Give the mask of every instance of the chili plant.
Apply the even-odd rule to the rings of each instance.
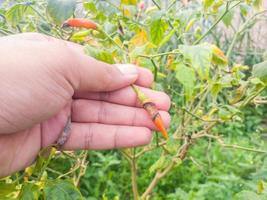
[[[119,150],[128,162],[131,170],[132,198],[137,199],[148,199],[153,196],[153,189],[178,166],[183,165],[184,160],[190,157],[190,149],[201,140],[212,140],[213,144],[217,142],[222,148],[230,148],[253,152],[257,154],[266,154],[267,152],[252,146],[242,146],[226,143],[222,135],[216,131],[215,127],[232,122],[241,122],[245,107],[253,105],[266,104],[266,96],[263,96],[267,85],[267,65],[266,61],[252,67],[237,63],[232,53],[235,49],[237,41],[261,18],[266,19],[266,10],[261,9],[261,1],[255,0],[246,1],[234,0],[178,1],[174,0],[167,3],[154,0],[149,5],[145,2],[135,0],[99,1],[91,0],[79,2],[74,0],[45,0],[40,1],[5,1],[0,11],[0,34],[5,35],[23,32],[36,31],[52,36],[84,45],[85,53],[97,59],[111,64],[120,63],[132,63],[149,69],[153,72],[155,82],[153,88],[159,90],[163,90],[171,96],[172,102],[171,114],[173,119],[167,140],[155,134],[155,138],[150,145],[143,147]],[[36,163],[29,167],[23,172],[1,180],[0,197],[17,198],[25,199],[28,194],[34,199],[48,199],[54,195],[59,199],[69,198],[83,199],[77,188],[82,177],[88,165],[87,158],[90,153],[86,151],[76,152],[57,152],[55,148],[50,147],[41,151]],[[150,167],[151,179],[145,189],[140,190],[138,183],[138,163],[148,152],[160,151],[159,157]],[[219,46],[226,42],[215,36],[217,26],[223,23],[230,26],[236,15],[241,15],[244,22],[237,30],[229,45],[223,48]],[[136,86],[132,86],[145,109],[149,111],[152,118],[167,139],[164,127],[157,121],[159,117],[151,100],[147,100]],[[53,168],[53,163],[59,160],[65,160],[66,166]],[[59,188],[68,192],[63,195],[58,192]]]

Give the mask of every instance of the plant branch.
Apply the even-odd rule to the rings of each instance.
[[[230,45],[226,54],[227,58],[230,59],[230,54],[231,56],[232,51],[237,40],[241,33],[244,32],[244,31],[250,22],[257,16],[265,13],[266,11],[267,13],[267,10],[263,10],[263,11],[257,13],[253,15],[247,20],[242,24],[238,31],[237,30],[232,41]]]
[[[267,88],[264,86],[263,87],[256,92],[256,93],[251,96],[240,105],[240,107],[243,107],[250,103],[250,102],[262,92]]]
[[[159,181],[167,175],[168,175],[171,170],[176,166],[177,162],[184,160],[191,144],[192,144],[191,139],[189,136],[185,138],[185,141],[183,145],[178,150],[176,155],[175,155],[170,163],[163,171],[159,170],[156,173],[153,179],[145,191],[142,195],[141,199],[146,199],[152,192],[152,191],[155,187]]]
[[[131,168],[131,173],[132,189],[134,197],[134,200],[139,200],[139,195],[137,181],[137,167],[136,160],[135,151],[136,149],[134,148],[133,150],[132,148],[133,154],[132,158],[130,162]]]
[[[154,0],[152,0],[153,4],[157,6],[156,7],[160,10],[161,10],[161,8],[159,4]]]
[[[175,55],[181,55],[180,51],[179,53],[177,48],[176,50],[175,48],[175,50],[167,52],[157,54],[149,55],[139,55],[136,57],[141,57],[149,59],[157,57],[159,57],[172,54]]]
[[[200,38],[194,42],[194,45],[198,44],[200,42],[215,28],[220,21],[224,18],[227,13],[228,15],[228,12],[234,8],[242,2],[242,1],[237,2],[236,4],[229,8],[230,4],[229,0],[226,5],[226,8],[222,15],[217,19],[214,23]]]

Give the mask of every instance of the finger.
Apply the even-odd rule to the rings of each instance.
[[[82,123],[96,123],[116,125],[122,125],[135,126],[146,127],[151,129],[156,130],[156,128],[153,123],[150,117],[144,109],[140,108],[124,106],[100,101],[88,100],[75,100],[72,105],[72,121]],[[169,127],[170,121],[170,115],[165,111],[160,111],[165,127]]]
[[[54,37],[47,36],[43,34],[32,32],[28,32],[30,33],[25,33],[15,34],[4,37],[2,37],[0,38],[1,40],[4,39],[20,40],[24,40],[41,41],[46,41],[51,39]]]
[[[153,82],[153,75],[151,71],[145,68],[139,67],[137,67],[138,73],[138,78],[135,83],[135,84],[143,87],[147,87],[147,88],[151,87],[151,86]]]
[[[70,137],[63,147],[64,150],[73,150],[86,149],[99,150],[119,148],[126,148],[144,145],[150,143],[152,136],[151,132],[148,128],[140,127],[119,126],[113,125],[108,125],[92,123],[73,123],[71,132]]]
[[[141,105],[138,100],[136,94],[131,87],[128,87],[112,92],[77,92],[74,97],[76,99],[87,99],[104,101],[117,104],[134,107],[141,107]],[[150,98],[156,105],[158,109],[166,111],[169,110],[171,103],[169,96],[163,92],[155,91],[146,88],[140,87],[140,90]]]
[[[2,37],[2,39],[23,40],[27,40],[39,42],[48,42],[61,44],[62,46],[69,47],[74,50],[80,55],[84,55],[84,51],[82,46],[78,44],[71,42],[61,40],[53,37],[38,33],[32,33],[34,32],[30,33],[26,33],[18,34],[11,35],[7,37]],[[135,72],[137,76],[136,84],[142,86],[146,87],[150,87],[153,81],[153,76],[150,70],[143,68],[137,67],[133,65],[125,64],[117,64],[117,68],[118,68],[125,73],[126,71],[126,73],[130,71],[130,73]],[[86,67],[90,68],[90,66],[88,66],[90,62],[89,61],[86,63]],[[103,74],[103,78],[102,82],[106,80],[104,76],[107,74]],[[113,76],[115,82],[117,77],[120,81],[119,77],[115,76]],[[114,73],[109,75],[111,76],[115,74]],[[110,69],[111,74],[112,73],[112,69]],[[109,68],[112,68],[111,64]],[[116,64],[115,66],[115,72],[116,70]],[[93,64],[95,63],[91,63],[94,68]],[[101,87],[101,85],[98,86]],[[106,66],[108,65],[107,63]]]

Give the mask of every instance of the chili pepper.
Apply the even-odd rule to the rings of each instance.
[[[63,23],[62,27],[64,28],[65,27],[72,27],[83,28],[96,30],[98,27],[98,25],[94,22],[90,20],[82,18],[71,18],[73,19],[69,19]]]
[[[147,97],[144,93],[140,91],[140,89],[133,85],[132,86],[132,87],[136,94],[138,99],[140,102],[142,106],[147,112],[151,118],[154,124],[159,130],[161,132],[163,137],[167,140],[169,137],[167,132],[164,126],[164,124],[161,116],[157,108],[156,107],[155,103]]]

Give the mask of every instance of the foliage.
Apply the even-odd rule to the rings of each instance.
[[[267,66],[266,61],[261,63],[238,64],[238,46],[261,17],[265,16],[266,10],[260,9],[261,1],[253,0],[242,1],[236,0],[223,1],[219,0],[205,0],[201,2],[173,1],[164,7],[159,1],[152,1],[154,6],[144,8],[135,0],[128,1],[124,0],[102,1],[90,0],[79,3],[72,0],[22,1],[5,1],[0,11],[0,34],[5,35],[23,32],[39,32],[66,40],[70,40],[84,45],[86,53],[100,60],[110,63],[119,63],[130,62],[152,70],[156,81],[154,88],[168,93],[172,100],[171,114],[173,119],[170,131],[171,138],[168,142],[156,136],[152,143],[146,147],[102,152],[87,151],[58,153],[52,147],[41,151],[36,163],[22,172],[3,179],[0,183],[0,198],[19,199],[83,199],[82,195],[88,199],[124,199],[135,198],[196,200],[227,199],[266,199],[266,156],[267,150],[261,137],[260,133],[264,131],[261,127],[266,116],[266,94]],[[99,30],[62,29],[61,24],[72,16],[84,17],[96,21],[100,26]],[[241,15],[243,22],[234,35],[226,40],[217,37],[220,33],[219,24],[228,30],[233,26],[235,15]],[[262,61],[260,56],[257,61]]]

